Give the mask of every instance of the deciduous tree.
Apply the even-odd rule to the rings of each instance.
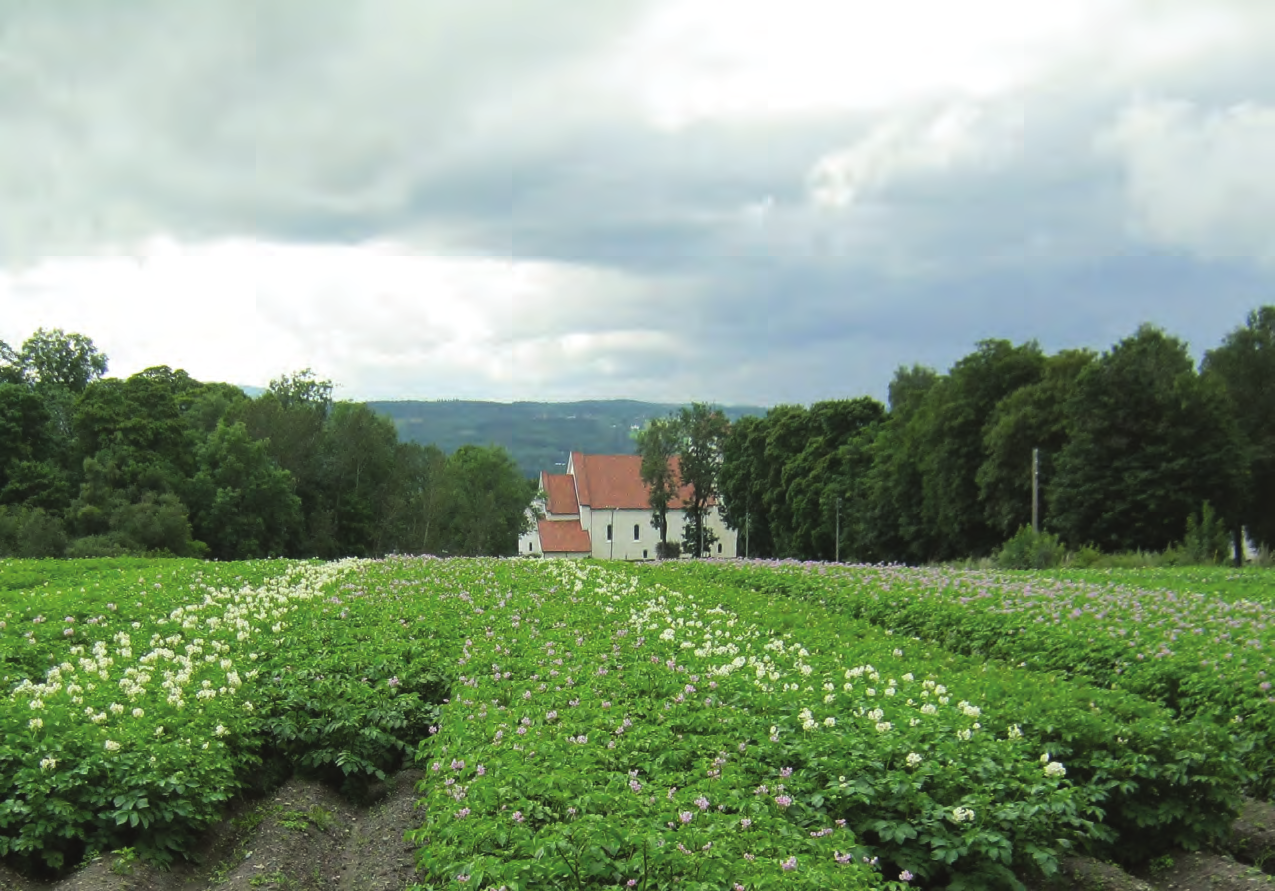
[[[707,526],[707,517],[710,504],[718,497],[718,481],[722,458],[722,449],[729,430],[729,422],[723,412],[704,403],[694,403],[689,407],[683,407],[680,412],[678,425],[681,435],[681,446],[679,450],[679,472],[682,484],[690,487],[690,500],[686,508],[687,523],[684,528],[683,549],[702,557],[716,540],[716,536]]]
[[[651,524],[660,536],[658,554],[662,557],[668,554],[667,532],[668,526],[667,516],[670,504],[678,497],[679,480],[673,466],[673,460],[678,454],[681,443],[681,435],[676,418],[658,418],[650,421],[635,436],[638,453],[641,458],[640,475],[649,492],[649,502],[652,512]]]
[[[1048,496],[1053,526],[1072,547],[1092,541],[1105,550],[1162,550],[1184,538],[1188,517],[1208,501],[1225,517],[1233,516],[1243,477],[1243,441],[1220,383],[1197,374],[1185,343],[1147,324],[1087,366],[1078,376],[1066,410],[1071,437],[1059,455]]]
[[[1237,533],[1240,526],[1245,526],[1256,543],[1269,549],[1275,548],[1275,306],[1264,306],[1249,314],[1246,324],[1229,333],[1220,346],[1206,353],[1203,366],[1205,376],[1219,379],[1226,390],[1244,443],[1243,462],[1247,470],[1248,478],[1238,510],[1232,519]],[[1237,541],[1236,553],[1241,555],[1242,551]]]

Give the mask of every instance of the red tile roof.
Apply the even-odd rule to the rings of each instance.
[[[634,455],[588,455],[573,451],[571,458],[580,503],[594,509],[633,509],[646,510],[650,508],[648,487],[641,480],[641,457]],[[681,486],[677,497],[670,503],[670,508],[679,509],[689,505],[691,494],[690,486]],[[674,473],[678,474],[678,458],[674,457],[670,463]]]
[[[542,553],[591,553],[591,545],[589,536],[583,529],[579,520],[550,520],[542,519],[537,521]]]
[[[542,471],[541,484],[546,494],[546,509],[548,513],[563,515],[579,515],[579,506],[576,495],[575,480],[570,474],[549,474]]]

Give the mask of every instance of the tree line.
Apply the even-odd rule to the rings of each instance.
[[[306,370],[279,378],[255,399],[228,383],[204,383],[166,365],[150,368],[124,379],[107,377],[108,360],[85,335],[40,329],[17,350],[0,341],[0,556],[106,556],[143,553],[220,558],[374,556],[394,552],[470,555],[514,554],[535,490],[503,448],[466,445],[447,455],[435,446],[399,441],[393,422],[359,402],[333,400],[333,385]]]
[[[889,386],[888,407],[869,397],[773,407],[763,416],[743,418],[708,435],[717,453],[710,493],[722,500],[726,524],[739,532],[740,553],[755,557],[922,563],[992,555],[1032,520],[1033,450],[1039,450],[1041,528],[1068,548],[1113,552],[1166,550],[1205,529],[1209,554],[1217,557],[1239,546],[1242,529],[1261,548],[1275,547],[1275,306],[1258,308],[1196,367],[1184,341],[1148,324],[1107,350],[1069,349],[1048,356],[1035,341],[985,340],[944,374],[920,365],[898,368]],[[639,435],[639,452],[657,469],[660,449],[687,462],[696,441],[687,411],[665,422],[672,435],[653,424]],[[656,512],[672,481],[653,488],[652,506]]]

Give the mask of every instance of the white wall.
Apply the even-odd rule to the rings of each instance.
[[[723,521],[719,507],[715,506],[709,509],[707,528],[717,535],[719,541],[711,547],[710,557],[734,558],[736,554],[737,533],[727,528]],[[687,523],[685,514],[682,510],[669,511],[668,541],[680,543]]]
[[[530,531],[522,533],[519,538],[518,551],[519,555],[542,555],[542,548],[535,516],[530,510],[528,512],[532,519],[532,526]]]
[[[632,560],[655,559],[659,534],[651,524],[652,514],[650,510],[618,510],[600,509],[592,512],[590,523],[584,527],[590,532],[594,558],[601,559]],[[733,558],[736,554],[736,533],[724,526],[718,508],[709,509],[708,527],[717,534],[721,547],[720,552],[714,545],[711,556]],[[680,544],[686,523],[683,511],[674,509],[668,512],[668,542]],[[614,541],[607,541],[607,524],[614,526]],[[634,538],[634,525],[638,526],[638,538]]]
[[[590,522],[587,528],[590,532],[594,558],[602,559],[633,560],[654,559],[657,537],[654,529],[650,525],[651,512],[647,510],[599,509],[591,512]],[[607,541],[607,524],[613,524],[614,541]],[[634,525],[638,527],[638,539],[634,538]]]

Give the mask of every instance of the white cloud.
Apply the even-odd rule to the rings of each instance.
[[[995,120],[986,108],[969,102],[951,104],[935,113],[886,119],[849,147],[827,154],[813,165],[807,180],[811,199],[815,204],[830,207],[844,207],[858,203],[888,189],[896,180],[935,174],[967,174],[975,170],[992,168],[1011,159],[1019,147],[1021,117],[1017,114],[1001,115],[1001,120]]]
[[[561,7],[547,0],[469,0],[464,3],[411,0],[285,0],[265,6],[245,0],[179,5],[153,0],[88,0],[73,11],[59,4],[25,4],[7,9],[0,35],[0,111],[6,127],[0,146],[0,264],[35,262],[50,252],[113,250],[158,234],[197,240],[260,235],[292,237],[297,229],[319,234],[353,220],[361,238],[395,235],[394,224],[416,229],[431,209],[413,206],[425,185],[447,182],[457,167],[495,158],[508,164],[586,109],[606,109],[586,71],[642,2],[618,0],[554,16]],[[532,119],[547,110],[554,110],[553,125]],[[496,165],[486,175],[498,184],[503,171]]]
[[[157,363],[183,368],[198,379],[260,385],[278,375],[308,366],[339,383],[338,395],[348,398],[382,398],[427,390],[442,398],[461,390],[532,399],[542,387],[578,386],[628,372],[647,355],[665,355],[675,347],[672,336],[640,325],[631,309],[657,304],[641,283],[613,273],[563,265],[489,257],[424,255],[390,243],[318,248],[242,241],[189,245],[154,239],[127,256],[51,261],[17,273],[0,273],[0,336],[15,346],[41,326],[85,333],[110,357],[112,374],[125,376]],[[671,285],[661,299],[678,299],[678,286]]]
[[[1275,105],[1245,104],[1210,111],[1182,102],[1157,101],[1136,103],[1124,110],[1115,126],[1100,141],[1102,149],[1113,153],[1124,167],[1128,207],[1132,225],[1141,237],[1169,246],[1183,248],[1209,259],[1239,259],[1275,264],[1275,181],[1270,172],[1270,159],[1275,156]]]
[[[341,383],[343,396],[624,396],[748,398],[761,391],[792,398],[816,378],[802,369],[837,367],[839,324],[882,343],[882,308],[906,293],[913,314],[957,292],[1033,294],[1026,316],[1066,311],[1065,275],[1092,273],[1107,256],[1144,261],[1118,223],[1116,170],[1127,171],[1129,207],[1143,237],[1213,257],[1263,258],[1269,252],[1270,181],[1253,179],[1267,153],[1275,84],[1266,74],[1275,46],[1275,3],[1234,0],[1077,0],[1049,5],[1008,0],[620,0],[569,6],[558,0],[219,0],[190,4],[155,0],[1,3],[0,54],[0,337],[19,342],[40,324],[85,332],[108,351],[118,374],[165,362],[204,378],[253,383],[308,365]],[[946,357],[980,337],[973,308],[962,331],[933,325]],[[1134,106],[1095,155],[1093,135],[1136,95],[1176,100]],[[924,344],[893,344],[898,362],[928,361]]]
[[[642,29],[631,39],[626,63],[639,74],[639,89],[655,121],[674,128],[701,121],[896,108],[902,103],[955,97],[990,98],[1023,85],[1063,55],[1073,53],[1129,4],[1124,0],[1083,0],[1043,5],[1010,0],[968,0],[959,4],[937,0],[789,0],[782,2],[727,0],[686,0],[658,5]]]

